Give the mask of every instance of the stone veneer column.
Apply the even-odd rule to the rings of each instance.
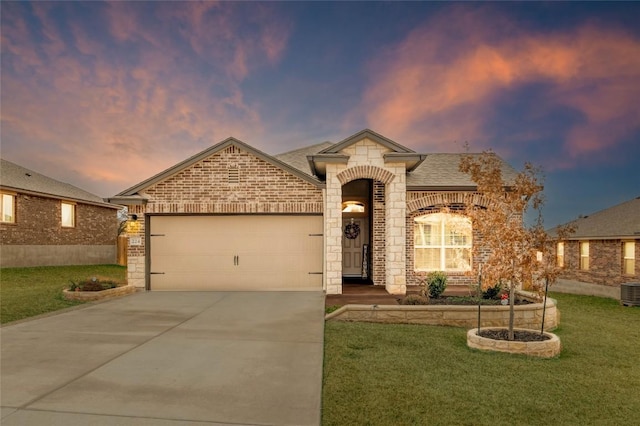
[[[385,188],[385,196],[386,202],[385,206],[386,218],[386,279],[385,288],[391,294],[406,294],[406,183],[405,168],[404,164],[387,164],[386,168],[394,172],[395,178]]]
[[[324,213],[325,255],[325,288],[327,294],[342,294],[342,186],[336,175],[345,167],[339,165],[331,164],[327,164],[326,183],[326,189]]]

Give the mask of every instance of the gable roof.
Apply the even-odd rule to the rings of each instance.
[[[325,184],[312,176],[274,157],[262,152],[239,140],[232,137],[230,137],[211,147],[206,149],[183,161],[155,175],[116,195],[112,200],[123,200],[127,197],[137,197],[143,199],[138,193],[149,187],[178,173],[196,163],[212,155],[225,149],[230,146],[234,146],[255,156],[266,162],[295,175],[306,181],[320,187]]]
[[[575,228],[575,232],[568,239],[572,240],[577,239],[636,239],[640,238],[640,196],[636,198],[569,222],[563,225],[572,224]],[[557,227],[548,231],[553,236],[557,235]]]
[[[143,181],[111,198],[112,203],[135,204],[144,203],[146,198],[142,191],[147,188],[178,173],[196,163],[232,145],[319,187],[324,187],[325,183],[317,176],[322,174],[316,165],[330,162],[347,163],[349,157],[339,151],[363,139],[367,138],[386,147],[391,151],[384,154],[385,161],[406,163],[407,169],[407,190],[475,190],[476,185],[469,176],[458,169],[461,158],[465,155],[476,156],[481,154],[454,154],[450,153],[430,154],[419,154],[369,129],[365,129],[337,143],[327,141],[272,156],[260,151],[237,139],[231,137]],[[513,181],[518,172],[503,160],[503,177],[506,182]]]
[[[33,195],[79,202],[89,204],[110,208],[119,209],[120,207],[106,202],[100,197],[67,183],[62,182],[36,172],[4,159],[0,159],[0,186],[4,189]]]
[[[365,129],[319,152],[319,154],[334,154],[338,153],[349,146],[365,138],[369,139],[388,148],[393,152],[402,153],[414,153],[416,152],[395,142],[369,129]]]

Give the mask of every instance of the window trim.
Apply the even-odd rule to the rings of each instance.
[[[16,193],[2,191],[0,194],[0,222],[7,224],[15,224],[16,222],[17,195]],[[5,196],[11,198],[11,220],[4,220],[5,214]]]
[[[579,269],[583,271],[588,271],[590,268],[590,248],[589,241],[579,241]]]
[[[414,217],[413,254],[413,266],[414,272],[426,272],[437,271],[454,272],[458,273],[471,271],[473,263],[473,231],[471,219],[461,214],[453,213],[436,212],[421,215]],[[416,244],[416,232],[421,218],[432,217],[440,215],[440,234],[438,244],[434,245],[422,245]],[[468,227],[469,232],[466,244],[446,244],[447,228],[447,218],[453,217],[457,220],[462,219]],[[440,253],[440,264],[438,268],[420,267],[417,264],[417,251],[425,248],[435,249],[439,249]],[[446,253],[448,249],[467,249],[469,253],[468,262],[468,267],[462,268],[446,268],[447,260]]]
[[[625,275],[631,276],[635,275],[636,271],[636,262],[635,258],[636,246],[636,241],[623,241],[622,247],[623,251],[622,256],[622,274]],[[631,248],[631,257],[627,257],[627,248],[629,244]],[[630,272],[628,272],[627,267],[627,262],[630,261],[631,265]]]
[[[61,223],[61,227],[64,228],[74,228],[76,227],[77,217],[76,219],[77,211],[77,204],[73,202],[65,201],[61,201],[61,217],[60,215]],[[64,206],[67,205],[71,207],[71,220],[72,224],[71,225],[65,224],[64,217]]]
[[[565,244],[563,241],[557,243],[556,252],[556,266],[560,268],[564,268],[565,266]]]

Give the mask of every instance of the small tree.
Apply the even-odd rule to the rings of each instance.
[[[485,151],[480,156],[464,155],[458,169],[468,174],[477,185],[477,190],[484,199],[484,207],[479,207],[473,201],[473,195],[466,200],[466,214],[471,218],[474,230],[482,240],[482,247],[489,249],[482,267],[482,291],[498,283],[508,290],[510,310],[509,323],[509,340],[513,340],[515,289],[520,286],[527,285],[535,288],[541,278],[553,283],[557,274],[558,270],[545,254],[550,249],[549,238],[543,227],[541,208],[543,204],[542,187],[539,168],[527,162],[522,171],[506,183],[502,173],[503,163],[492,151]],[[533,209],[537,215],[535,223],[527,228],[524,223],[524,217],[529,209]],[[480,256],[479,244],[474,244],[474,256],[477,260]],[[543,261],[538,261],[538,252],[541,253]]]

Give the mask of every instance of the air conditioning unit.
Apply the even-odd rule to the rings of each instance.
[[[640,283],[625,283],[621,285],[621,303],[626,306],[640,306]]]

